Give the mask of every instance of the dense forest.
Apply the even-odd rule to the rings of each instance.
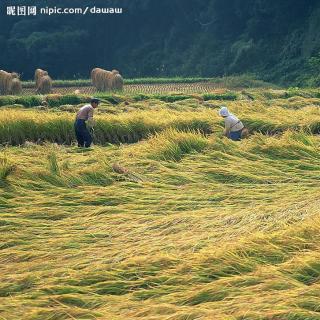
[[[81,78],[88,78],[91,68],[98,66],[108,69],[117,68],[125,77],[166,76],[197,76],[208,77],[248,73],[265,80],[281,84],[314,86],[320,84],[320,3],[316,0],[144,0],[71,0],[44,0],[34,1],[22,0],[1,0],[0,33],[0,69],[21,72],[23,79],[31,79],[36,67],[47,69],[53,77],[62,79]],[[44,7],[123,7],[123,14],[52,15],[20,16],[7,16],[7,6],[25,6]]]

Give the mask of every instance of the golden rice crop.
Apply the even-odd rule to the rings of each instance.
[[[95,143],[126,143],[136,142],[152,133],[164,130],[169,127],[175,127],[182,130],[187,130],[192,129],[207,133],[211,132],[211,126],[206,114],[202,113],[195,113],[191,114],[187,113],[173,114],[167,111],[159,111],[155,117],[152,112],[148,112],[141,114],[138,112],[128,114],[112,115],[96,115]],[[0,115],[0,120],[1,144],[21,145],[26,141],[40,142],[49,141],[64,144],[69,144],[75,140],[73,127],[74,119],[74,115],[67,112],[63,112],[55,113],[47,111],[42,112],[29,110],[25,111],[19,110],[3,110]]]
[[[95,144],[116,143],[129,143],[136,142],[147,137],[151,133],[159,132],[169,127],[184,130],[199,130],[206,134],[213,131],[222,133],[223,120],[216,114],[222,102],[212,101],[203,101],[195,97],[173,96],[169,95],[161,97],[162,101],[151,97],[140,102],[140,97],[127,97],[124,103],[120,102],[114,106],[110,104],[100,106],[95,117],[97,121],[95,133]],[[260,132],[264,134],[279,134],[287,130],[300,131],[314,133],[318,133],[320,129],[320,112],[315,99],[302,98],[303,108],[289,108],[276,101],[271,105],[266,101],[258,101],[250,102],[242,100],[223,102],[233,112],[240,118],[251,133]],[[67,112],[59,112],[3,109],[0,115],[0,144],[22,144],[26,141],[48,141],[69,144],[74,140],[73,124],[74,114]],[[57,104],[62,99],[55,101],[54,95],[46,97],[50,104]],[[63,101],[81,101],[75,96],[68,98]],[[29,100],[25,103],[34,103]],[[133,102],[137,98],[138,102]],[[115,97],[112,101],[119,98]]]
[[[301,98],[292,100],[231,101],[226,103],[229,109],[246,122],[255,133],[239,143],[221,136],[222,122],[217,113],[219,102],[194,99],[170,102],[154,100],[132,102],[131,111],[123,104],[117,114],[95,114],[97,139],[136,142],[131,144],[96,145],[89,150],[54,143],[36,144],[29,142],[17,147],[7,146],[1,147],[0,175],[6,178],[0,186],[0,258],[2,268],[0,278],[1,317],[5,319],[172,319],[318,319],[320,290],[319,237],[319,208],[320,138],[315,134],[319,121],[318,98]],[[61,134],[65,142],[68,134],[72,134],[74,114],[59,111],[5,110],[0,113],[0,137],[34,141],[37,137],[55,139]]]
[[[153,155],[170,141],[192,145],[196,139],[204,139],[201,134],[180,132],[170,129],[135,145],[96,147],[90,151],[80,151],[76,148],[56,145],[28,145],[18,148],[8,147],[3,150],[11,162],[17,164],[17,170],[7,176],[7,186],[2,188],[0,225],[2,229],[0,257],[3,262],[0,291],[3,318],[41,319],[45,317],[72,318],[123,319],[178,319],[192,317],[211,319],[270,317],[288,319],[292,317],[317,316],[319,261],[319,202],[316,196],[319,192],[318,179],[320,168],[319,138],[296,132],[287,132],[279,138],[257,135],[239,143],[214,136],[206,140],[206,147],[184,155],[179,161],[173,162],[164,157],[154,160]],[[111,170],[115,163],[120,163],[125,173]],[[140,180],[127,176],[133,172]]]

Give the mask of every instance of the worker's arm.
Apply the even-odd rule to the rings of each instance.
[[[95,123],[95,119],[94,121],[93,117],[89,117],[87,121],[88,127],[92,128],[93,126],[94,128]]]
[[[93,109],[89,111],[88,114],[88,118],[87,122],[88,126],[92,128],[95,124],[95,122],[93,118]]]
[[[228,118],[225,118],[225,124],[224,135],[228,137],[230,133],[231,127],[231,123]]]

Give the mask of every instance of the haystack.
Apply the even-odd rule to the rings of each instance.
[[[20,79],[16,78],[14,78],[11,80],[10,87],[10,94],[14,95],[18,95],[21,94],[22,90],[22,85]]]
[[[123,79],[118,70],[114,69],[111,71],[106,70],[99,68],[95,68],[91,70],[91,75],[92,85],[96,87],[97,91],[102,91],[102,92],[106,91],[115,90],[123,90]]]
[[[37,88],[37,93],[44,94],[49,94],[51,92],[52,88],[52,80],[50,76],[46,75],[43,76],[39,78],[39,84]]]
[[[112,90],[113,85],[113,81],[114,75],[113,73],[109,71],[105,71],[104,74],[104,91],[107,91]]]
[[[2,70],[0,70],[0,94],[3,95],[5,94],[6,88],[5,89],[6,78],[8,73],[6,71]]]
[[[11,93],[11,88],[12,80],[15,79],[19,79],[19,76],[16,72],[10,73],[3,70],[0,70],[0,94],[3,95],[7,95]]]
[[[122,76],[119,74],[115,74],[113,75],[112,88],[113,90],[117,90],[122,91],[123,89],[123,82],[124,84]]]
[[[12,79],[20,79],[20,75],[18,73],[14,72],[12,72],[11,75]]]
[[[38,90],[39,85],[40,81],[40,78],[44,76],[48,76],[48,72],[44,70],[40,69],[36,69],[35,72],[35,73],[34,77],[37,90]]]
[[[94,68],[93,70],[92,68],[91,74],[91,78],[93,86],[97,87],[97,74],[99,71],[103,71],[103,69],[99,68]]]
[[[113,77],[113,73],[109,71],[100,68],[96,68],[91,71],[91,77],[93,85],[95,86],[98,91],[106,91],[111,90],[112,86]]]

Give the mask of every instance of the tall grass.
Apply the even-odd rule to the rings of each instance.
[[[148,157],[155,160],[178,161],[182,159],[184,155],[189,154],[193,152],[199,152],[208,146],[209,142],[204,136],[199,133],[193,132],[182,132],[171,128],[156,134],[143,145],[143,151],[146,155]]]
[[[169,94],[157,99],[148,95],[129,100],[122,95],[111,95],[107,108],[117,109],[117,114],[96,113],[95,148],[88,150],[66,145],[74,141],[73,125],[74,115],[67,112],[24,110],[2,110],[0,114],[0,137],[3,144],[24,144],[23,148],[6,146],[4,156],[0,158],[0,259],[2,263],[0,278],[1,317],[5,319],[158,319],[319,319],[320,265],[319,206],[320,140],[316,134],[320,126],[319,99],[306,97],[242,99],[223,102],[255,133],[245,140],[236,143],[222,136],[223,121],[217,114],[221,102],[194,95],[173,94],[175,101],[168,101]],[[52,141],[60,145],[24,143],[30,141],[39,142]],[[72,103],[73,97],[66,96],[64,101]],[[102,146],[108,142],[119,144]],[[15,174],[15,164],[20,166]]]
[[[47,157],[48,161],[48,167],[50,172],[55,175],[60,175],[60,169],[59,167],[56,153],[54,151],[50,151]]]
[[[317,318],[319,301],[319,200],[319,139],[309,134],[290,131],[278,136],[256,135],[239,143],[215,136],[208,138],[197,132],[184,132],[168,128],[136,144],[104,147],[97,146],[89,152],[66,146],[36,145],[6,148],[6,155],[12,164],[19,162],[19,179],[10,179],[10,187],[0,190],[0,258],[5,262],[0,278],[1,316],[5,318],[35,320],[47,318],[122,319],[202,319],[264,319]],[[135,180],[114,172],[110,169],[114,163],[121,163],[128,173],[133,173],[143,179]]]
[[[6,156],[0,156],[0,185],[5,182],[10,175],[15,172],[16,168],[16,165],[11,162]]]
[[[130,105],[119,102],[120,106],[103,105],[96,111],[95,144],[108,144],[133,143],[146,138],[151,134],[162,131],[171,127],[181,131],[193,130],[208,134],[212,132],[218,132],[222,133],[223,119],[219,117],[217,111],[220,106],[220,102],[197,100],[199,99],[186,99],[176,102],[164,102],[158,103],[151,99],[145,102],[134,102]],[[298,102],[304,105],[300,108],[290,108],[296,106],[297,100],[276,100],[272,105],[267,101],[229,101],[222,104],[229,106],[230,111],[235,113],[249,129],[251,133],[258,132],[265,134],[279,134],[287,130],[316,134],[320,133],[320,115],[315,99],[299,98]],[[0,144],[21,145],[27,141],[40,142],[48,141],[63,144],[71,144],[75,139],[73,124],[74,120],[74,114],[67,112],[57,112],[28,110],[4,109],[0,115]],[[69,99],[67,95],[64,99]]]
[[[174,114],[167,111],[162,111],[155,114],[148,112],[143,114],[135,113],[116,115],[96,116],[96,121],[94,143],[98,144],[115,143],[129,143],[136,142],[146,137],[150,134],[161,131],[170,127],[175,127],[181,130],[187,130],[192,129],[207,133],[211,132],[211,126],[210,121],[204,113],[182,114]],[[48,141],[63,144],[69,144],[75,140],[74,127],[73,129],[74,116],[67,112],[55,113],[45,112],[39,113],[31,111],[7,110],[0,113],[0,143],[4,144],[17,145],[23,144],[27,141],[38,142]]]
[[[174,129],[173,123],[188,121],[192,114],[198,122],[204,115],[200,112],[161,112],[156,116],[154,112],[134,113],[108,118],[109,132],[125,133],[132,122],[136,127],[156,125],[163,129],[147,136],[146,140],[131,145],[96,147],[89,151],[68,146],[32,145],[25,147],[6,147],[6,156],[10,163],[19,163],[19,175],[0,191],[0,259],[4,262],[0,278],[1,316],[6,319],[24,319],[29,320],[74,318],[79,319],[202,319],[289,319],[293,317],[318,317],[319,291],[319,181],[320,139],[306,132],[286,131],[281,135],[272,136],[257,134],[239,143],[215,135],[207,137],[196,131]],[[286,110],[296,120],[305,121],[300,110]],[[38,114],[26,113],[34,123],[45,121]],[[124,174],[113,170],[115,162],[122,165]],[[262,115],[259,105],[250,105],[254,113]],[[208,113],[216,122],[220,121],[215,111]],[[237,111],[235,102],[231,102],[230,109]],[[141,179],[131,179],[128,174],[133,174]],[[44,117],[60,115],[43,113]],[[238,104],[238,113],[245,106]],[[5,116],[9,121],[11,113]]]

